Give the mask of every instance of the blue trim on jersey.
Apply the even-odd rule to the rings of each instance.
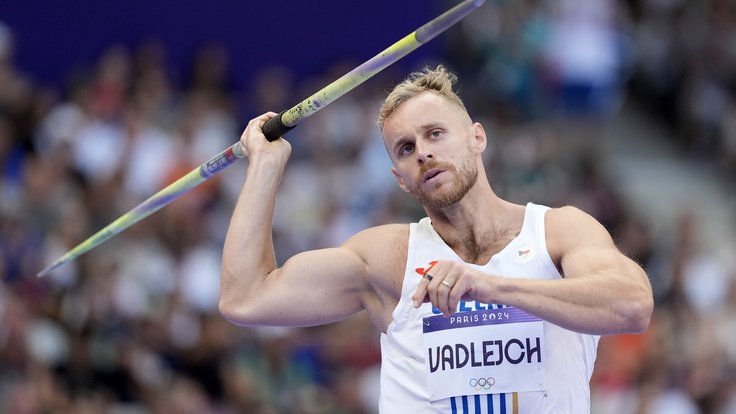
[[[450,397],[451,413],[454,414],[471,414],[469,405],[470,397],[473,398],[474,409],[473,414],[481,414],[485,413],[492,414],[496,414],[496,409],[494,405],[494,395],[498,396],[498,401],[499,405],[498,414],[507,414],[511,408],[507,409],[507,404],[511,404],[507,400],[508,397],[513,395],[510,393],[503,393],[499,394],[485,394],[485,404],[488,410],[484,412],[482,395],[470,395],[454,397]],[[461,401],[457,401],[459,397]]]

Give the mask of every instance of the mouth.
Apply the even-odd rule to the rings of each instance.
[[[431,180],[437,176],[445,171],[445,170],[437,168],[435,168],[426,172],[422,177],[422,182],[427,182]]]

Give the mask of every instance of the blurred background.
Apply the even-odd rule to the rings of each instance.
[[[447,0],[387,2],[209,2],[52,2],[30,1],[0,3],[0,413],[376,413],[380,336],[363,314],[332,325],[305,329],[238,328],[224,321],[217,312],[221,247],[232,208],[244,178],[247,161],[242,161],[127,231],[41,280],[34,274],[57,257],[152,194],[236,141],[248,119],[266,111],[287,109],[455,4]],[[619,247],[646,268],[654,289],[657,308],[646,334],[603,337],[592,383],[592,413],[736,413],[736,102],[736,3],[730,0],[490,0],[469,18],[316,114],[288,135],[294,149],[278,201],[273,236],[280,261],[302,250],[336,245],[368,225],[418,220],[424,213],[395,184],[376,123],[377,110],[390,87],[425,65],[444,64],[460,76],[460,93],[474,118],[482,123],[491,136],[485,163],[497,194],[516,203],[573,204],[595,216],[611,231]]]

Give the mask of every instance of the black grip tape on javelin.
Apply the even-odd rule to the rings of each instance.
[[[265,123],[262,129],[263,132],[268,141],[273,141],[281,137],[291,130],[296,126],[286,126],[282,121],[282,115],[287,111],[285,110],[281,112],[277,116],[270,119]]]

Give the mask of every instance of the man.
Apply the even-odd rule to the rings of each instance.
[[[299,253],[278,268],[275,258],[271,230],[275,197],[291,148],[282,138],[268,143],[260,129],[275,113],[267,113],[250,121],[241,138],[251,164],[229,227],[223,254],[220,309],[224,317],[241,326],[311,326],[340,320],[364,309],[382,334],[381,412],[422,413],[487,412],[504,413],[589,413],[589,380],[594,364],[598,335],[646,330],[653,308],[652,290],[644,270],[617,250],[609,234],[595,219],[573,207],[554,209],[532,204],[518,205],[502,200],[492,190],[480,159],[488,141],[482,125],[472,122],[460,98],[452,91],[456,78],[441,66],[412,75],[389,94],[382,108],[379,121],[398,185],[419,201],[429,216],[418,223],[384,225],[361,231],[339,247]],[[299,302],[299,307],[275,305]]]

